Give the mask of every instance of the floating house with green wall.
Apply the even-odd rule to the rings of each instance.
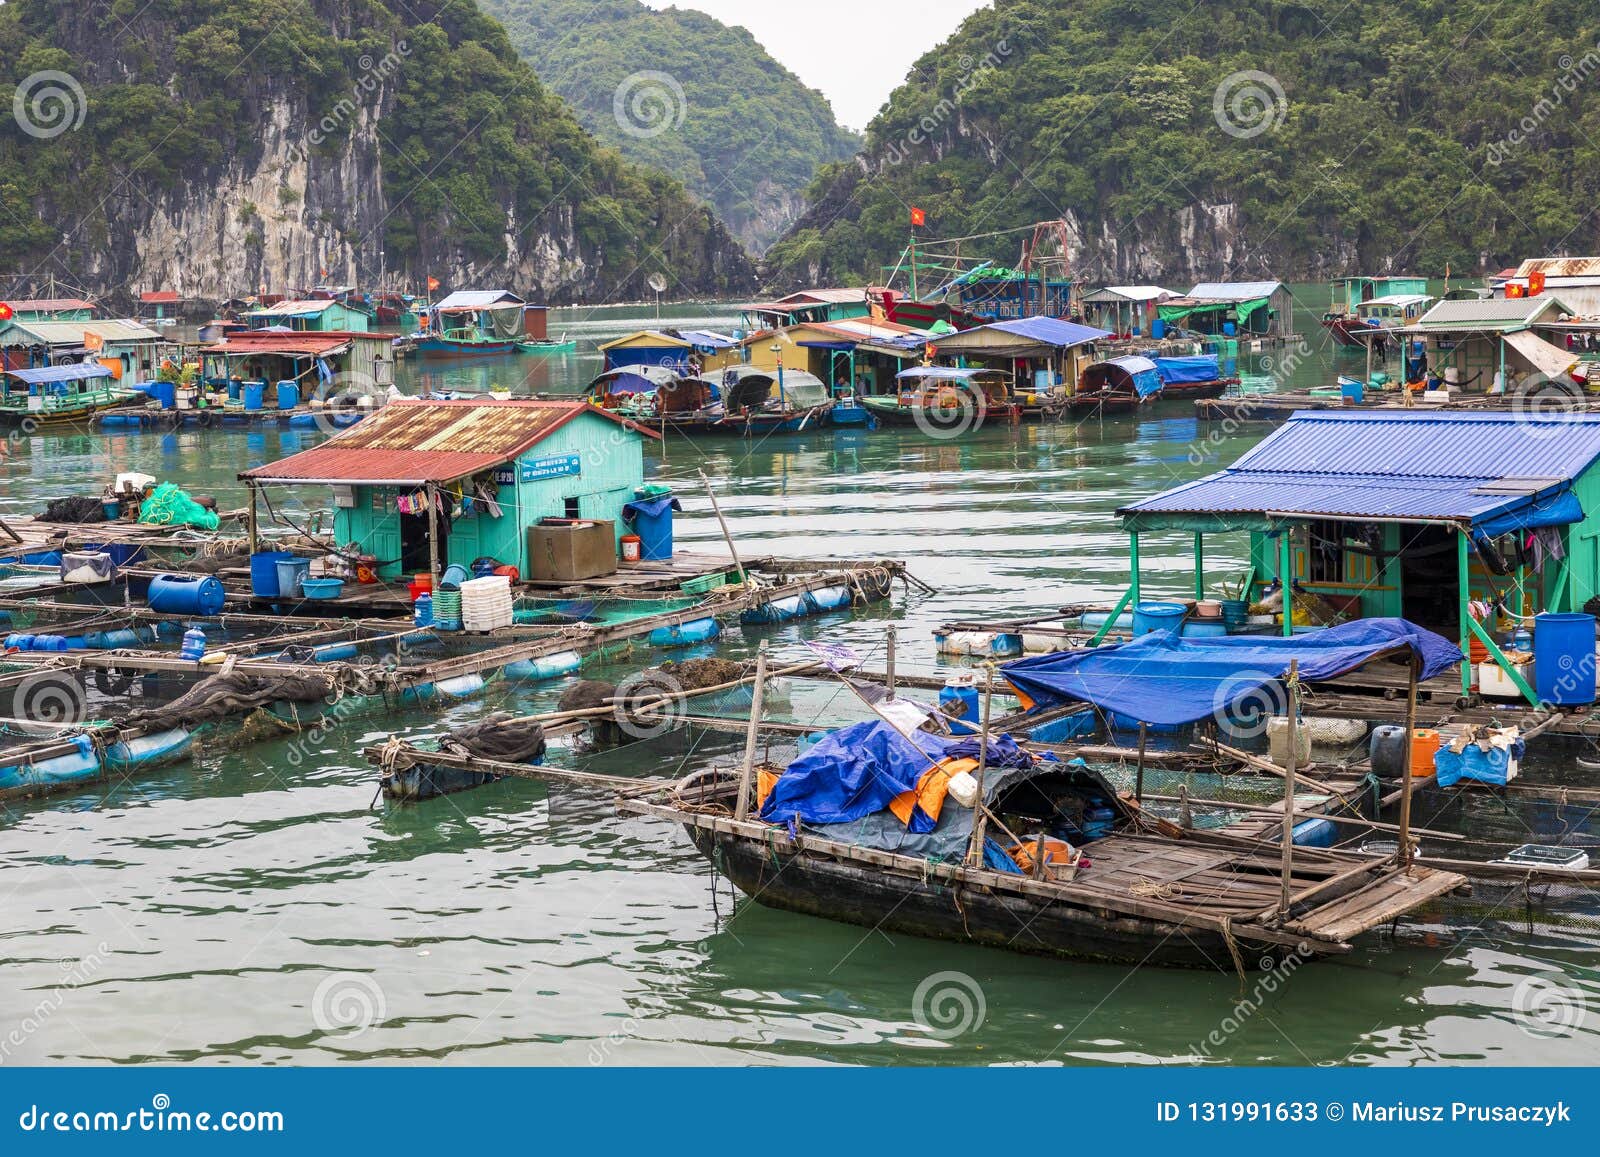
[[[1197,284],[1185,296],[1169,299],[1157,305],[1158,318],[1169,327],[1176,326],[1203,334],[1226,334],[1230,325],[1236,335],[1247,337],[1285,336],[1294,332],[1294,301],[1288,286],[1278,281]]]
[[[1311,593],[1352,617],[1403,617],[1459,641],[1464,653],[1476,639],[1532,703],[1536,698],[1517,666],[1507,661],[1492,633],[1469,614],[1470,602],[1500,602],[1517,616],[1580,610],[1600,593],[1600,414],[1540,416],[1507,412],[1300,412],[1225,470],[1119,509],[1131,546],[1131,585],[1112,619],[1150,594],[1141,579],[1140,542],[1192,537],[1194,598],[1205,598],[1206,540],[1222,534],[1249,535],[1248,599],[1257,600],[1267,582],[1288,578],[1282,631],[1291,633],[1294,596]],[[1471,669],[1463,665],[1463,694],[1470,689]]]
[[[88,321],[94,317],[95,307],[92,302],[78,298],[42,298],[38,299],[17,299],[6,301],[12,311],[10,320],[18,322],[43,321]]]
[[[350,302],[327,299],[285,300],[249,311],[243,316],[246,323],[251,329],[284,328],[300,331],[344,332],[365,332],[369,329],[372,318],[368,311]]]
[[[617,542],[626,531],[621,513],[644,480],[644,445],[655,433],[586,402],[482,399],[430,401],[396,400],[315,448],[242,472],[254,513],[259,486],[333,486],[335,544],[348,553],[375,557],[380,578],[387,580],[489,557],[530,574],[529,530],[546,518],[612,521]]]

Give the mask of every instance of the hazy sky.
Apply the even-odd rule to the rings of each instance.
[[[678,7],[703,11],[727,24],[746,27],[772,56],[829,99],[839,122],[853,129],[862,130],[921,55],[948,37],[971,12],[988,5],[989,0],[799,0],[790,3],[756,0],[644,0],[652,8]]]

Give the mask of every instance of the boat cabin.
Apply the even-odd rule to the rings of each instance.
[[[44,422],[80,417],[128,399],[133,392],[118,386],[111,370],[98,362],[79,363],[12,369],[0,373],[0,411],[11,423],[24,418]]]
[[[114,379],[130,383],[154,377],[168,344],[161,334],[138,322],[126,319],[104,319],[89,321],[44,321],[14,322],[0,332],[0,356],[6,369],[96,362],[106,367]]]
[[[1206,599],[1205,540],[1224,533],[1249,536],[1244,598],[1258,604],[1271,584],[1282,594],[1282,634],[1346,619],[1403,618],[1459,641],[1464,653],[1475,649],[1497,662],[1531,702],[1534,694],[1500,649],[1519,616],[1580,610],[1600,592],[1600,414],[1481,412],[1299,412],[1227,469],[1118,510],[1131,539],[1132,582],[1116,614],[1145,597],[1138,562],[1141,535],[1192,534],[1194,555],[1193,598]],[[1482,606],[1506,608],[1479,618],[1473,612]],[[1463,667],[1463,693],[1470,688],[1471,667]]]
[[[378,576],[384,580],[471,563],[486,556],[531,575],[529,531],[547,518],[611,521],[617,542],[626,531],[621,512],[644,481],[644,443],[655,433],[581,400],[404,400],[396,401],[316,447],[238,475],[249,487],[253,512],[259,486],[333,486],[335,543],[346,554],[373,557]]]
[[[1168,300],[1157,306],[1158,317],[1167,329],[1176,327],[1196,333],[1232,337],[1286,336],[1294,332],[1294,302],[1288,286],[1278,281],[1233,283],[1199,283],[1185,296]]]
[[[245,313],[244,320],[251,329],[272,329],[319,332],[365,332],[370,328],[371,316],[366,309],[351,303],[330,298],[285,300],[274,304],[260,306]]]
[[[1163,383],[1155,362],[1144,356],[1131,355],[1093,363],[1085,368],[1078,384],[1076,396],[1088,398],[1116,397],[1136,404],[1152,399],[1161,391]]]
[[[1362,304],[1378,298],[1397,296],[1425,296],[1429,293],[1427,278],[1408,275],[1386,276],[1356,275],[1332,279],[1330,286],[1330,300],[1329,313],[1336,316],[1355,316]]]

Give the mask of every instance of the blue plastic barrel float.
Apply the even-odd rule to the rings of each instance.
[[[174,410],[176,405],[176,384],[169,381],[152,382],[147,396],[157,401],[163,410]]]
[[[260,411],[263,407],[266,387],[264,382],[258,381],[244,382],[243,391],[244,410],[252,412]]]
[[[1187,607],[1182,603],[1159,601],[1139,602],[1135,607],[1133,617],[1133,635],[1138,636],[1157,631],[1168,631],[1180,629],[1187,614]]]
[[[5,765],[4,756],[0,754],[0,792],[6,792],[53,786],[91,779],[100,774],[101,762],[90,735],[80,735],[68,740],[74,750],[66,754],[49,759]]]
[[[225,603],[225,589],[219,580],[212,576],[161,574],[151,579],[146,600],[150,610],[160,613],[172,614],[215,615],[221,612]]]
[[[114,771],[123,771],[139,766],[149,766],[176,760],[187,754],[194,735],[189,729],[179,728],[156,733],[117,743],[106,748],[104,757],[106,769]]]
[[[649,646],[660,648],[673,648],[689,646],[706,642],[717,637],[720,633],[720,627],[715,617],[707,617],[678,625],[655,628],[648,637]]]
[[[505,678],[532,681],[547,680],[573,674],[581,667],[582,657],[577,651],[566,651],[530,659],[518,660],[506,665],[502,672]]]
[[[1595,616],[1581,613],[1542,613],[1535,617],[1534,640],[1535,691],[1541,701],[1556,706],[1592,704],[1596,698],[1596,651]]]
[[[849,586],[841,585],[833,587],[827,587],[806,593],[804,597],[809,603],[813,613],[824,613],[840,610],[848,610],[851,606],[852,598]]]
[[[276,386],[276,405],[278,410],[294,410],[299,403],[299,384],[293,380],[280,380]]]

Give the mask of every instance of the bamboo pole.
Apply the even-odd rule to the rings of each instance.
[[[890,623],[886,629],[885,682],[887,699],[893,699],[895,695],[896,677],[895,673],[897,630],[895,623]]]
[[[1293,844],[1293,833],[1295,821],[1295,789],[1299,731],[1297,722],[1299,698],[1298,679],[1298,659],[1292,659],[1286,681],[1289,750],[1287,755],[1284,778],[1285,792],[1283,809],[1280,913],[1286,917],[1292,900]]]
[[[983,850],[987,809],[985,805],[984,786],[989,738],[993,684],[993,668],[989,667],[986,672],[985,691],[982,709],[979,735],[980,749],[977,768],[974,775],[977,785],[972,834],[967,857],[969,864],[979,865],[983,864]]]
[[[1413,651],[1408,665],[1409,677],[1405,729],[1405,749],[1406,757],[1402,772],[1403,779],[1399,813],[1399,864],[1409,870],[1413,858],[1412,853],[1410,823],[1413,775],[1411,765],[1416,719],[1420,658]]]
[[[1144,794],[1144,780],[1148,724],[1142,720],[1139,725],[1139,730],[1136,763],[1136,780],[1135,789],[1136,801],[1142,805]]]
[[[710,481],[704,470],[700,468],[697,472],[704,486],[726,543],[728,547],[742,587],[747,585],[747,576],[743,565],[739,558],[730,529],[724,517]]]
[[[757,656],[757,666],[752,694],[752,707],[746,733],[746,741],[735,812],[735,819],[742,822],[748,817],[755,773],[754,768],[758,739],[758,733],[764,698],[767,658],[767,640],[763,639],[759,644]]]

